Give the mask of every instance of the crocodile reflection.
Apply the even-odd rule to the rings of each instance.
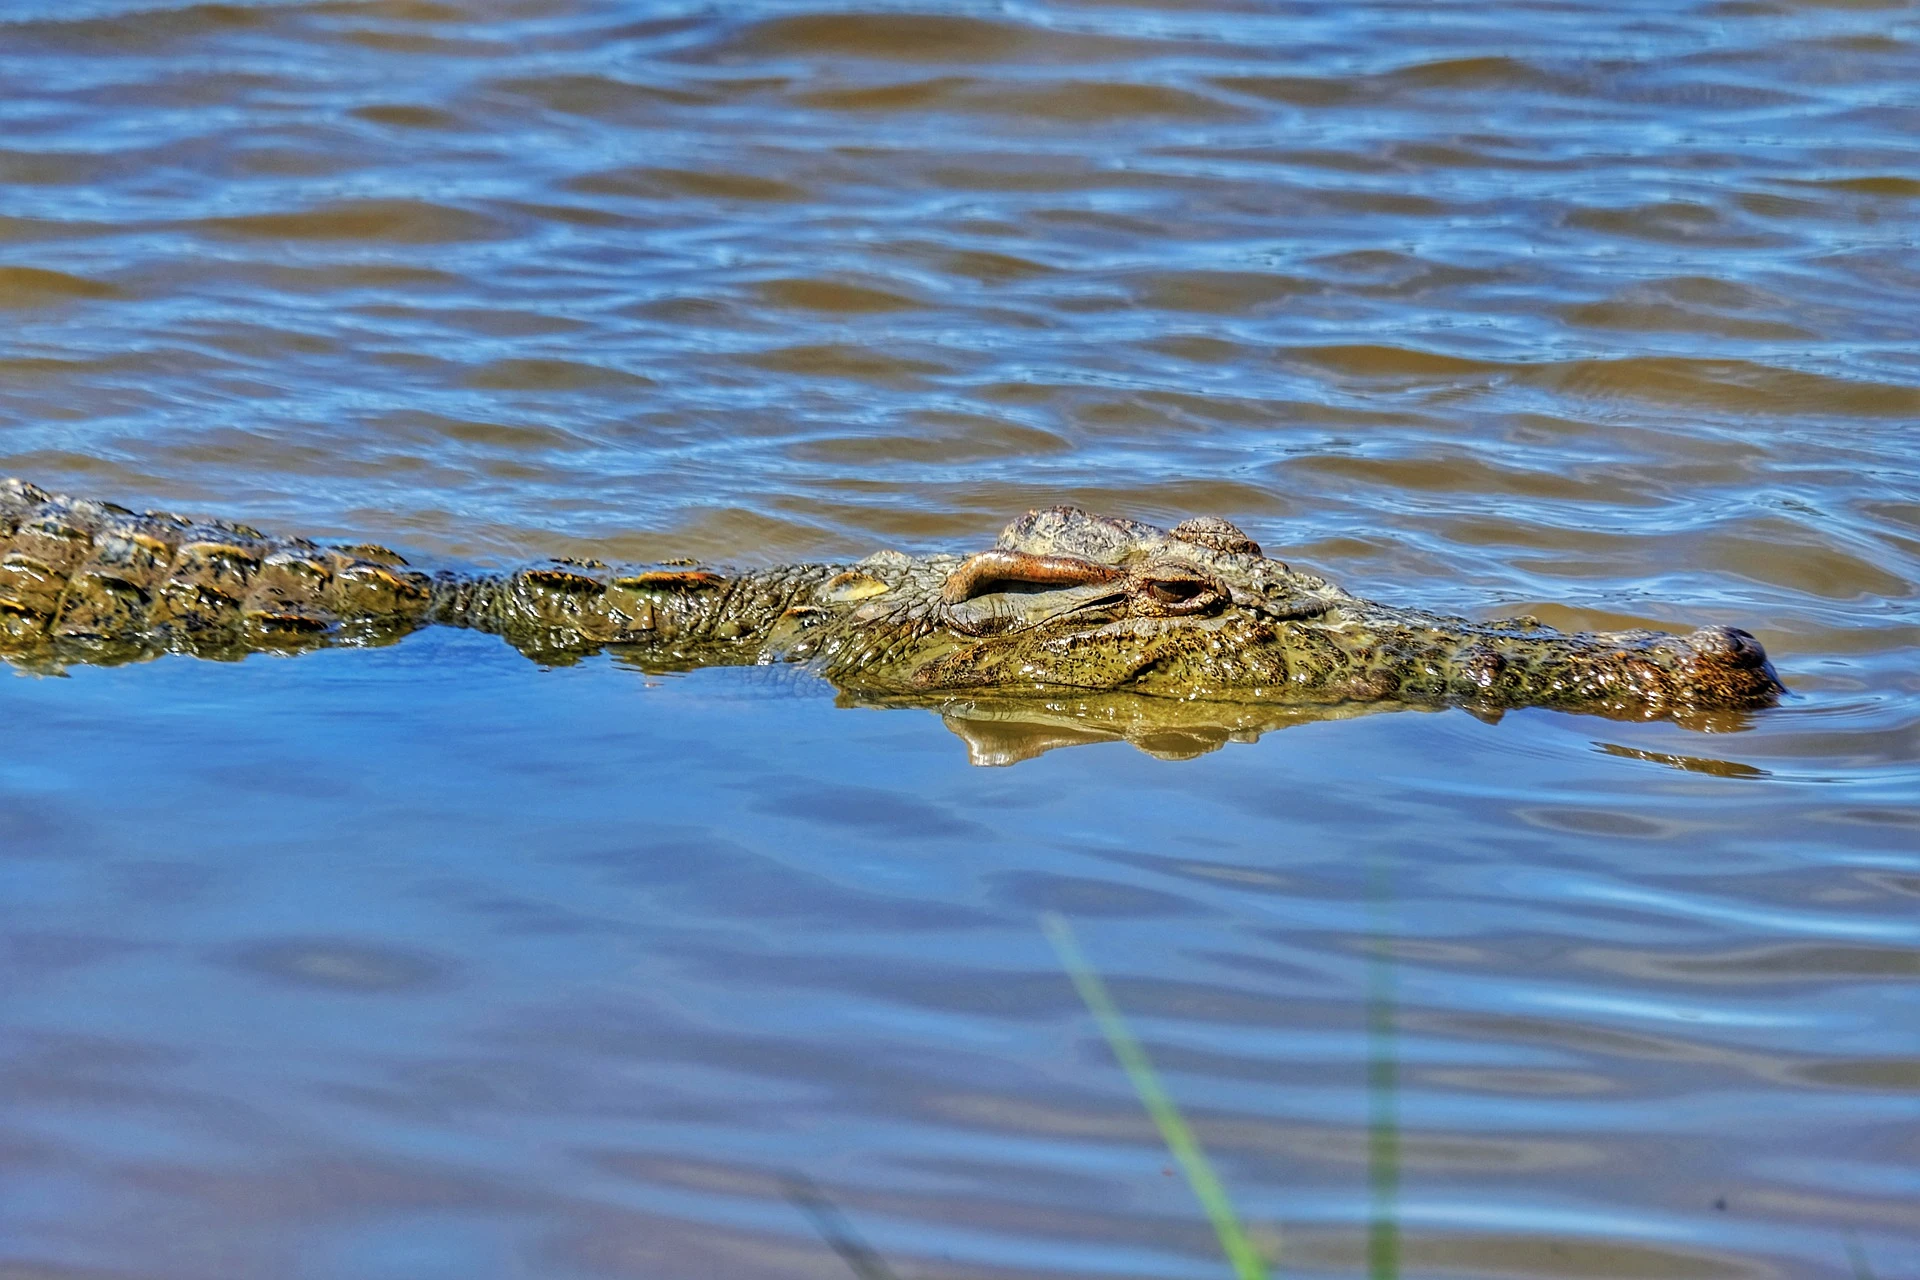
[[[1374,712],[1408,708],[1408,704],[1384,702],[1294,706],[1177,701],[1126,694],[1097,694],[1083,697],[991,700],[972,699],[935,706],[947,728],[965,743],[970,762],[979,766],[1013,765],[1061,747],[1119,741],[1162,760],[1187,760],[1218,750],[1231,742],[1251,743],[1267,732],[1325,720],[1344,719]]]
[[[1282,724],[1392,707],[1462,707],[1484,716],[1535,705],[1625,719],[1675,718],[1684,721],[1773,704],[1783,690],[1760,644],[1743,630],[1713,625],[1682,635],[1646,630],[1563,633],[1526,617],[1481,622],[1368,601],[1272,558],[1229,521],[1205,516],[1166,529],[1062,506],[1028,513],[1008,526],[994,546],[966,556],[879,552],[853,564],[796,564],[741,572],[682,563],[618,569],[595,561],[554,561],[506,573],[416,570],[388,549],[273,537],[250,527],[56,496],[20,481],[0,481],[0,654],[25,667],[136,661],[171,652],[230,659],[248,654],[388,643],[428,625],[466,627],[497,634],[526,655],[556,665],[609,648],[648,670],[782,662],[804,664],[862,703],[912,703],[940,708],[982,758],[1020,757],[1050,732],[1061,743],[1105,736],[1175,756]]]
[[[1187,760],[1219,750],[1230,743],[1252,743],[1268,732],[1389,711],[1439,711],[1441,706],[1390,700],[1325,704],[1242,703],[1175,700],[1128,693],[930,700],[905,698],[862,699],[841,694],[840,705],[933,710],[965,745],[973,765],[1010,766],[1062,747],[1120,741],[1162,760]],[[1688,771],[1739,777],[1765,776],[1765,772],[1739,763],[1600,745],[1595,749]],[[1739,731],[1750,724],[1751,714],[1742,710],[1681,712],[1671,718],[1689,729],[1719,733]],[[1471,706],[1465,709],[1483,721],[1497,722],[1505,711]]]

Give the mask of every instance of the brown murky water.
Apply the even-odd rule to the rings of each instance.
[[[978,544],[1021,509],[1062,501],[1161,521],[1209,511],[1364,594],[1468,614],[1531,610],[1560,625],[1736,623],[1762,636],[1796,697],[1713,735],[1529,711],[1488,726],[1458,712],[1309,722],[1179,763],[1103,743],[983,770],[932,715],[847,709],[805,678],[744,670],[656,680],[604,660],[545,672],[481,636],[422,634],[393,649],[0,680],[0,1276],[92,1280],[851,1275],[793,1189],[803,1176],[901,1277],[1224,1276],[1218,1246],[1037,927],[1043,910],[1068,915],[1284,1276],[1920,1277],[1920,18],[1911,6],[1860,4],[1012,4],[833,11],[810,5],[9,0],[0,19],[0,473],[129,503],[215,511],[285,531],[382,540],[428,563],[689,555],[741,562]],[[1011,759],[1047,736],[1013,727],[985,749]]]

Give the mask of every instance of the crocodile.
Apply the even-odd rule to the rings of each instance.
[[[421,571],[387,548],[271,536],[245,524],[154,512],[52,494],[20,480],[0,480],[0,656],[28,668],[136,661],[172,652],[214,658],[389,643],[429,625],[490,631],[539,662],[559,665],[605,649],[649,670],[783,662],[804,664],[859,701],[990,708],[1080,697],[1122,696],[1180,723],[1179,703],[1239,708],[1214,723],[1268,720],[1288,708],[1370,706],[1461,707],[1487,717],[1518,707],[1546,707],[1623,719],[1681,718],[1770,706],[1785,692],[1760,643],[1744,630],[1710,625],[1683,635],[1647,630],[1564,633],[1525,616],[1483,622],[1368,601],[1272,557],[1227,519],[1200,516],[1167,528],[1062,506],[1030,512],[1009,524],[993,546],[964,555],[879,552],[853,563],[806,563],[736,572],[687,562],[616,567],[589,560],[555,560],[507,572]]]

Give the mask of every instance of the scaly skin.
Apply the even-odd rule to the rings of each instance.
[[[0,481],[0,654],[25,665],[128,661],[173,651],[229,659],[253,652],[386,643],[427,625],[465,626],[498,634],[526,654],[554,663],[613,646],[650,669],[800,661],[862,700],[934,702],[1110,693],[1259,707],[1376,703],[1467,707],[1486,714],[1527,705],[1638,719],[1770,706],[1783,691],[1759,643],[1742,630],[1710,626],[1684,636],[1648,631],[1564,634],[1526,618],[1483,623],[1372,603],[1272,559],[1226,521],[1204,517],[1168,530],[1063,508],[1034,512],[1010,525],[994,548],[966,558],[881,552],[853,565],[794,565],[742,574],[673,565],[623,571],[592,562],[556,562],[501,575],[418,572],[386,549],[272,538],[241,524],[194,520],[51,495],[18,481]]]

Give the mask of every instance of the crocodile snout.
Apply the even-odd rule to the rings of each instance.
[[[1682,697],[1695,705],[1732,707],[1767,705],[1785,691],[1759,641],[1747,631],[1727,626],[1707,626],[1681,638],[1686,652],[1676,667],[1683,678]]]

